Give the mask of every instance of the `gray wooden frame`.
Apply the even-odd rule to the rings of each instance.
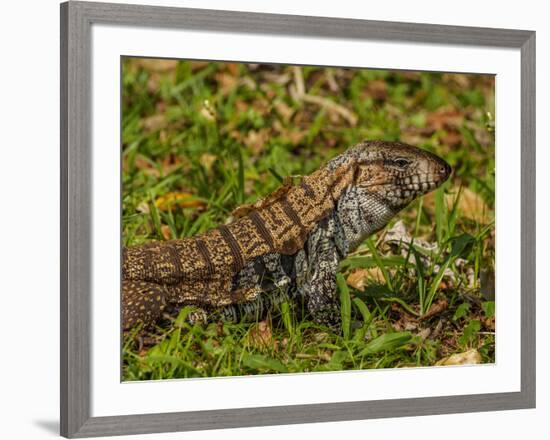
[[[528,408],[535,407],[535,62],[535,32],[528,31],[405,23],[177,8],[69,1],[61,5],[61,323],[61,435],[72,438],[82,437],[303,423]],[[516,392],[319,404],[100,417],[90,417],[90,344],[91,260],[90,256],[91,232],[91,146],[90,142],[91,100],[91,26],[96,23],[263,34],[450,44],[512,48],[521,49],[521,364],[521,392]]]

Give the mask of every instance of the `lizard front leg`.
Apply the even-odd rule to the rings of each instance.
[[[332,218],[327,218],[321,223],[308,240],[307,247],[307,264],[306,275],[298,287],[299,292],[303,295],[306,301],[307,307],[315,322],[327,325],[335,330],[339,330],[341,323],[340,305],[336,285],[336,274],[340,258],[334,237],[334,222]]]

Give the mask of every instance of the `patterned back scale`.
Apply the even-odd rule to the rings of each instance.
[[[243,294],[231,290],[232,279],[247,263],[260,256],[270,253],[291,255],[302,249],[307,238],[318,222],[332,212],[336,200],[353,179],[353,167],[343,163],[336,171],[324,167],[302,179],[301,184],[284,186],[274,193],[251,206],[247,214],[227,225],[223,225],[191,238],[152,243],[125,249],[123,263],[123,294],[149,297],[153,298],[157,293],[155,285],[162,284],[166,289],[166,299],[177,303],[200,304],[218,307],[234,303],[244,299],[238,296]]]

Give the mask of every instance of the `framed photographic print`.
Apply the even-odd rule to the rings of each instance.
[[[61,5],[61,237],[61,432],[69,438],[526,408],[535,406],[535,33],[529,31],[475,28],[71,1]]]

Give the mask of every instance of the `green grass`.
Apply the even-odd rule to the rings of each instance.
[[[445,158],[454,169],[453,177],[441,188],[413,204],[341,263],[337,281],[341,303],[342,332],[336,333],[309,320],[300,303],[284,302],[260,323],[216,323],[190,326],[185,320],[189,307],[137,340],[138,329],[125,337],[123,349],[123,380],[134,380],[422,366],[434,365],[449,355],[477,349],[482,362],[495,362],[494,292],[490,282],[494,269],[494,78],[489,76],[305,67],[269,66],[160,60],[124,59],[123,64],[123,123],[123,245],[193,236],[227,221],[233,209],[267,194],[279,186],[283,176],[308,174],[348,147],[364,139],[400,140],[430,150]],[[386,232],[402,220],[407,234],[430,244],[429,250],[419,242],[387,243]]]

